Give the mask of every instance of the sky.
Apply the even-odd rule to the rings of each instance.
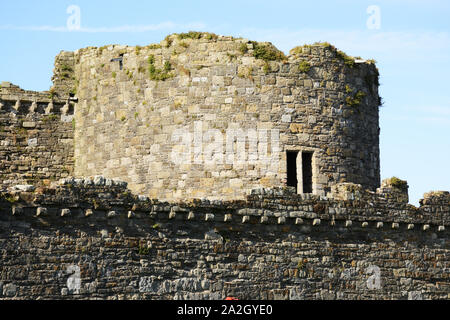
[[[395,176],[408,181],[410,203],[416,205],[425,192],[433,190],[450,190],[450,100],[448,75],[450,71],[450,1],[387,0],[383,1],[346,0],[328,1],[275,1],[253,0],[201,1],[77,0],[42,0],[38,1],[20,0],[10,1],[0,0],[0,81],[8,81],[28,90],[46,90],[50,89],[54,58],[61,50],[70,51],[89,46],[102,46],[108,44],[143,45],[159,42],[173,32],[204,31],[261,41],[269,41],[287,54],[293,47],[318,41],[327,41],[350,55],[376,60],[380,73],[380,94],[385,102],[380,109],[380,151],[382,179]]]

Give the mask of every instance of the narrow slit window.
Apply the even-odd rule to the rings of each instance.
[[[124,54],[120,54],[118,58],[114,58],[109,61],[113,62],[118,61],[119,63],[119,67],[121,71],[123,68],[123,58]]]
[[[302,152],[302,179],[303,193],[312,193],[313,190],[312,185],[312,157],[313,153],[309,152]]]
[[[296,151],[287,151],[286,157],[287,159],[287,186],[294,187],[295,187],[296,193],[298,192],[297,189],[298,185],[297,172],[297,160],[298,152]]]

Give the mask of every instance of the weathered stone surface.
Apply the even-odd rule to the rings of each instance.
[[[0,128],[1,141],[0,146],[1,157],[0,162],[0,186],[8,186],[34,184],[44,185],[73,173],[74,160],[73,123],[61,122],[57,114],[65,102],[57,97],[53,97],[53,114],[45,114],[45,108],[50,102],[50,92],[43,92],[25,91],[11,84],[9,86],[0,88]],[[73,115],[73,106],[68,112]],[[19,106],[17,103],[19,96],[20,100]]]
[[[3,295],[7,297],[14,297],[17,293],[17,286],[11,283],[10,283],[3,285]]]
[[[34,191],[36,188],[35,186],[31,185],[16,185],[12,187],[13,189],[21,191],[26,192]]]
[[[109,46],[107,50],[99,48],[86,48],[72,53],[62,52],[55,60],[55,87],[64,92],[74,82],[60,77],[64,68],[76,81],[78,102],[75,107],[75,175],[80,176],[92,176],[101,174],[107,177],[117,177],[128,182],[132,191],[163,200],[182,200],[195,198],[222,199],[243,199],[252,188],[284,186],[287,172],[286,151],[293,150],[313,152],[313,189],[314,194],[329,195],[333,184],[344,182],[356,183],[373,190],[379,186],[378,110],[379,100],[376,67],[370,63],[360,63],[348,68],[333,47],[316,44],[309,53],[297,51],[286,58],[280,57],[268,62],[254,57],[254,45],[246,40],[228,37],[185,39],[186,46],[181,46],[177,35],[171,35],[167,46],[145,47]],[[226,135],[238,129],[238,135],[251,145],[245,150],[245,162],[240,164],[230,160],[231,138]],[[155,80],[148,72],[149,57],[155,69],[162,70],[164,65],[171,66],[164,80]],[[347,105],[346,98],[353,99],[356,92],[365,95],[358,105]],[[299,64],[306,60],[310,64],[311,72],[299,72]],[[123,54],[123,66],[110,60]],[[241,51],[242,45],[250,44],[252,49]],[[279,132],[278,148],[273,141],[277,136]],[[105,105],[115,105],[113,113]]]
[[[23,122],[22,126],[25,128],[34,128],[36,127],[36,123],[34,122],[28,121],[28,122],[26,121],[24,122]]]
[[[195,203],[167,203],[141,198],[132,194],[121,185],[109,186],[83,183],[77,185],[63,184],[45,191],[35,190],[30,203],[21,198],[13,204],[8,201],[15,193],[0,196],[0,207],[9,210],[22,208],[20,215],[0,215],[0,251],[5,253],[0,261],[2,299],[22,298],[75,299],[116,299],[120,295],[128,299],[222,299],[228,295],[244,299],[446,299],[450,291],[448,270],[450,263],[448,228],[439,228],[450,224],[450,212],[442,197],[427,196],[421,202],[425,204],[418,208],[372,193],[360,193],[361,201],[328,199],[324,210],[317,210],[324,201],[320,196],[305,197],[293,194],[291,189],[257,190],[244,201],[199,201]],[[138,208],[132,221],[124,214],[108,219],[109,212],[129,212],[131,207]],[[66,273],[78,267],[81,275],[79,293],[76,288],[76,273]],[[36,218],[33,213],[45,203],[47,214]],[[83,210],[70,209],[71,214],[61,219],[60,214],[65,208],[83,208]],[[96,213],[84,219],[85,212],[94,212],[94,203]],[[177,212],[176,219],[169,219],[169,212]],[[206,214],[214,215],[214,220],[205,221]],[[270,212],[280,212],[284,215],[266,215]],[[384,207],[384,215],[376,213]],[[410,223],[417,227],[408,230]],[[387,227],[378,227],[383,221]]]
[[[227,296],[251,299],[449,299],[449,256],[450,195],[448,191],[436,191],[425,194],[418,208],[408,204],[407,182],[396,178],[384,180],[380,187],[378,136],[378,71],[373,64],[361,61],[351,68],[334,47],[323,44],[294,48],[288,57],[279,56],[269,61],[255,58],[255,50],[266,45],[241,39],[204,34],[198,39],[180,39],[174,34],[158,45],[145,47],[112,46],[63,52],[56,57],[52,91],[48,92],[25,91],[9,83],[0,85],[0,298],[6,299],[222,299]],[[286,151],[312,153],[312,193],[302,193],[303,185],[286,187],[287,168]],[[233,132],[231,147],[248,152],[241,162],[230,160],[225,135]],[[266,144],[265,138],[278,133],[279,141]],[[270,146],[276,162],[264,152]],[[123,55],[122,65],[110,60]],[[309,68],[300,68],[301,61],[306,61]],[[302,161],[297,157],[298,172]]]

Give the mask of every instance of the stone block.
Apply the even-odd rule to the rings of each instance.
[[[44,217],[47,216],[48,212],[47,208],[43,207],[38,207],[36,210],[36,216],[40,217]]]
[[[30,128],[35,128],[36,126],[36,122],[26,121],[25,120],[22,124],[23,128],[32,129]]]
[[[61,217],[66,217],[71,215],[71,210],[66,208],[67,209],[62,209],[61,212]]]
[[[10,298],[15,296],[17,293],[17,287],[16,285],[12,283],[7,283],[9,284],[3,285],[3,295]]]

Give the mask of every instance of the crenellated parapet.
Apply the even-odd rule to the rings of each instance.
[[[57,180],[72,173],[73,163],[73,146],[74,102],[68,98],[64,100],[57,96],[52,95],[51,91],[40,92],[24,90],[10,83],[3,82],[0,87],[0,187],[4,188],[10,185],[31,183],[36,184],[48,184],[52,180]]]
[[[74,111],[74,103],[69,98],[63,99],[57,96],[51,91],[47,91],[41,92],[24,90],[19,87],[8,82],[2,82],[0,86],[0,112],[25,115],[28,114],[60,114],[66,116],[73,115]]]
[[[347,199],[331,199],[320,195],[296,194],[294,188],[257,188],[244,200],[229,201],[193,199],[187,202],[170,203],[132,194],[124,181],[97,176],[91,178],[65,178],[46,187],[27,185],[14,186],[0,195],[0,250],[6,253],[0,261],[0,268],[7,275],[0,280],[0,299],[22,298],[73,299],[223,299],[228,296],[248,299],[448,299],[450,288],[448,270],[450,266],[448,192],[424,196],[424,207],[416,208],[379,195],[346,186]],[[67,270],[79,270],[79,287],[69,286]]]
[[[450,193],[447,191],[430,191],[432,192],[425,193],[422,199],[419,201],[420,205],[420,210],[426,214],[434,216],[443,220],[447,220],[450,213]]]
[[[55,217],[68,215],[63,212],[70,212],[72,217],[88,217],[95,213],[98,222],[105,222],[112,217],[120,217],[139,220],[141,224],[149,219],[163,223],[174,221],[184,221],[188,223],[201,223],[233,225],[251,229],[253,225],[288,227],[297,230],[312,232],[316,229],[333,231],[343,228],[349,231],[373,230],[397,232],[412,231],[423,231],[442,232],[450,227],[450,218],[448,193],[442,192],[447,198],[439,196],[440,201],[429,201],[430,197],[426,193],[427,205],[418,208],[400,201],[396,202],[390,197],[386,197],[387,193],[379,194],[360,189],[355,185],[351,192],[347,186],[347,198],[334,199],[316,195],[304,194],[298,195],[293,188],[265,188],[253,190],[246,200],[223,201],[219,200],[194,199],[187,202],[163,202],[143,196],[134,195],[127,187],[127,183],[119,180],[96,176],[92,178],[65,178],[52,184],[50,188],[36,188],[32,186],[16,186],[3,195],[3,202],[9,199],[12,214],[19,207],[27,208],[30,217],[39,216],[37,209],[43,207]]]

